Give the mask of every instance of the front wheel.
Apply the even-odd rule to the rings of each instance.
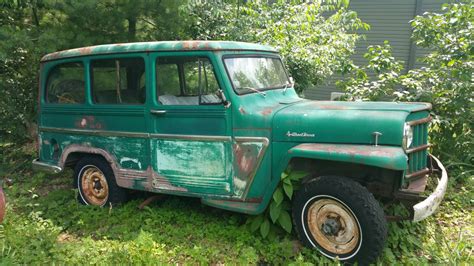
[[[318,249],[322,254],[329,258],[347,262],[357,262],[361,264],[367,264],[375,261],[382,251],[387,235],[387,223],[382,209],[371,193],[367,189],[351,179],[333,176],[323,176],[315,179],[303,185],[301,189],[297,191],[293,203],[293,221],[298,235],[305,246]]]

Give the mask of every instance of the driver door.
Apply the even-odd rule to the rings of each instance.
[[[159,190],[189,194],[227,195],[232,193],[232,146],[230,109],[225,108],[218,94],[221,86],[214,69],[211,54],[206,52],[199,53],[193,52],[179,54],[173,53],[160,53],[154,58],[155,88],[155,101],[150,110],[152,123],[151,130],[151,145],[152,153],[151,160],[154,173],[152,186]]]

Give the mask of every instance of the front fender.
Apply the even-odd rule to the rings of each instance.
[[[395,170],[406,170],[408,158],[401,147],[365,145],[335,144],[303,143],[291,148],[288,152],[288,162],[293,158],[305,158],[345,162],[360,164]]]

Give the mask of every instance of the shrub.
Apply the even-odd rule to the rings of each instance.
[[[369,47],[365,57],[368,61],[367,66],[355,69],[347,80],[338,83],[348,94],[350,100],[358,99],[363,100],[377,100],[384,96],[389,96],[398,101],[424,101],[432,103],[434,120],[431,128],[430,141],[433,145],[433,153],[442,157],[449,167],[455,167],[460,170],[458,176],[466,177],[471,175],[474,171],[474,137],[472,130],[474,122],[473,117],[474,96],[473,77],[474,63],[473,59],[474,47],[473,25],[474,15],[474,4],[466,1],[459,3],[442,5],[444,13],[426,13],[422,16],[418,16],[412,21],[413,33],[413,39],[418,46],[429,49],[431,53],[420,59],[426,64],[422,68],[410,70],[407,74],[401,75],[401,64],[391,54],[391,48],[387,42],[382,46],[378,45]],[[378,74],[376,80],[370,80],[367,75],[370,70]]]

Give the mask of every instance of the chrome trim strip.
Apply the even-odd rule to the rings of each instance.
[[[269,139],[265,137],[235,137],[235,140],[238,142],[253,142],[251,141],[258,142],[264,142],[262,143],[266,146],[268,146],[269,142]]]
[[[430,116],[427,117],[422,119],[410,121],[406,122],[408,125],[413,126],[415,125],[427,123],[431,121],[432,119],[432,117]]]
[[[150,134],[151,139],[152,138],[165,139],[175,139],[188,140],[209,141],[227,141],[229,142],[233,139],[229,136],[222,136],[202,135],[191,135],[171,134]]]
[[[267,149],[269,145],[269,139],[265,137],[235,137],[235,141],[238,142],[262,142],[263,144],[262,150],[260,152],[258,156],[257,161],[255,168],[249,176],[248,182],[247,186],[244,191],[241,198],[245,201],[247,197],[249,190],[252,185],[257,172],[260,168],[261,162],[262,162]]]
[[[406,150],[405,152],[408,154],[419,151],[427,149],[432,145],[430,144],[426,144],[412,148]]]
[[[32,164],[33,170],[38,171],[45,172],[53,174],[59,173],[63,171],[64,170],[60,167],[55,165],[47,164],[49,163],[40,162],[39,159],[36,159],[32,161]]]
[[[130,137],[145,138],[173,139],[193,140],[208,141],[230,141],[233,139],[229,136],[195,135],[169,134],[154,134],[134,132],[118,131],[95,130],[93,129],[76,129],[66,128],[44,127],[39,127],[39,130],[45,132],[54,132],[61,133],[80,134],[85,135],[106,136]]]
[[[45,127],[39,127],[39,131],[50,132],[64,133],[77,134],[87,135],[104,136],[110,136],[127,137],[148,138],[150,134],[146,133],[133,132],[119,131],[108,131],[104,130],[86,129],[77,129],[67,128]]]

